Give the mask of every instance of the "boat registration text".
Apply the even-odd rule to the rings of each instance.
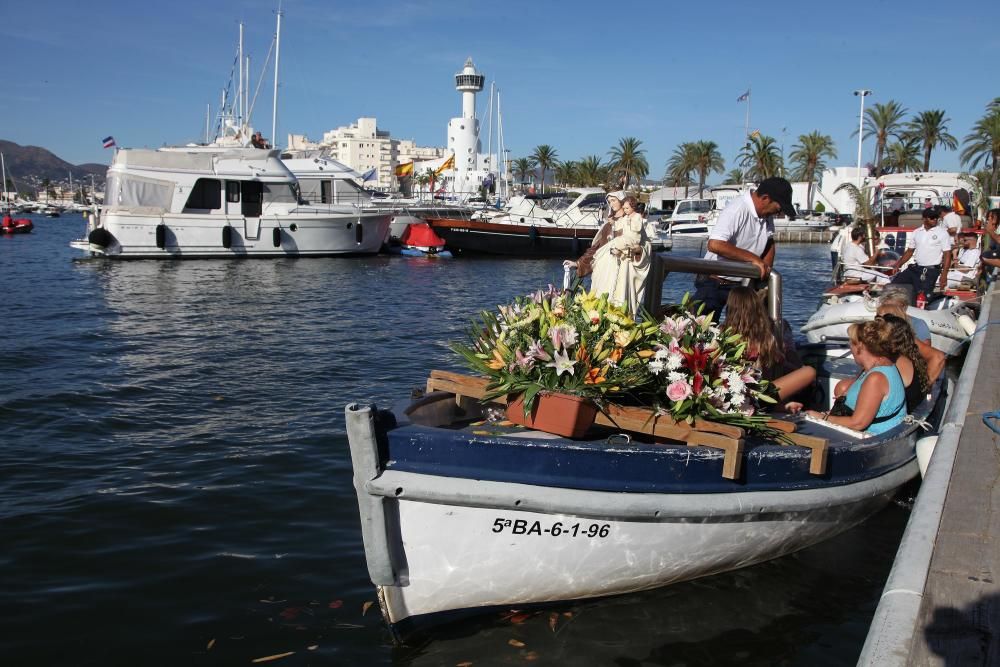
[[[494,520],[492,528],[493,533],[501,533],[508,532],[513,535],[532,535],[558,537],[560,536],[594,538],[607,538],[610,532],[610,525],[596,523],[584,524],[580,523],[568,524],[561,522],[555,522],[550,526],[544,527],[540,521],[530,521],[522,519],[506,519],[501,517]]]

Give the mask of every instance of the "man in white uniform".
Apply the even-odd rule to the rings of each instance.
[[[902,285],[907,284],[913,286],[915,294],[921,291],[928,299],[937,281],[942,292],[946,285],[947,275],[951,265],[951,252],[952,244],[951,237],[938,223],[938,212],[934,207],[924,209],[921,227],[908,234],[904,254],[896,264],[897,269],[904,265],[911,257],[916,261],[892,279],[892,284]]]
[[[845,267],[844,280],[850,281],[872,282],[878,284],[889,283],[889,278],[879,271],[871,268],[863,268],[874,266],[878,258],[881,254],[881,250],[877,246],[874,255],[869,255],[865,247],[866,235],[865,230],[859,227],[851,229],[851,239],[842,255],[842,261]]]
[[[943,212],[943,216],[941,219],[941,224],[947,231],[952,238],[955,239],[962,226],[961,216],[950,207],[946,206],[942,206],[938,208]]]
[[[782,211],[793,221],[797,215],[792,202],[792,186],[785,178],[772,177],[761,182],[755,191],[748,192],[730,201],[719,217],[709,237],[705,259],[712,260],[720,259],[751,263],[758,269],[760,281],[766,279],[772,269],[774,258],[774,228],[772,217]],[[721,320],[721,314],[733,286],[743,284],[744,280],[737,277],[713,275],[698,275],[695,280],[695,300],[704,302],[707,312],[714,312],[717,320]]]

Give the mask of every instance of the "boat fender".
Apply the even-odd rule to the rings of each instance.
[[[161,223],[156,226],[155,231],[155,238],[156,246],[160,249],[164,249],[166,245],[166,224]]]
[[[915,449],[919,470],[922,478],[925,476],[928,465],[935,447],[938,440],[938,436],[927,436],[916,440]]]
[[[529,239],[532,244],[536,244],[538,239],[538,232],[536,226],[532,225],[529,230]]]
[[[355,234],[356,242],[359,246],[363,241],[363,226],[361,222],[362,221],[358,221],[355,227]]]
[[[972,336],[976,329],[976,322],[968,315],[962,314],[957,317],[957,322],[967,336]]]
[[[88,236],[88,241],[90,244],[102,247],[109,247],[113,241],[113,236],[102,226],[91,231]]]
[[[222,243],[223,247],[227,249],[231,248],[232,242],[232,227],[228,225],[222,228]]]
[[[272,237],[273,247],[277,248],[281,247],[281,230],[279,227],[275,227],[272,233]]]

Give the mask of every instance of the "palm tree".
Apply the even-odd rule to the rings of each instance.
[[[772,137],[754,132],[748,139],[747,143],[739,154],[740,166],[745,168],[747,176],[750,180],[760,181],[779,174],[783,167],[783,163],[776,140]]]
[[[882,160],[885,149],[890,138],[902,139],[904,134],[903,118],[908,111],[898,103],[892,100],[885,104],[877,103],[865,111],[863,139],[876,137],[876,175],[882,175]],[[856,130],[852,136],[856,136]]]
[[[986,211],[992,208],[991,203],[990,196],[997,189],[999,184],[995,184],[991,171],[987,170],[981,170],[977,172],[969,174],[962,174],[966,181],[970,181],[974,186],[971,190],[976,194],[977,198],[974,204],[979,211]]]
[[[534,161],[530,158],[516,158],[513,163],[513,170],[518,179],[521,184],[525,183],[528,176],[531,175],[533,176],[536,165]]]
[[[609,153],[611,158],[610,167],[611,174],[620,178],[623,190],[628,190],[632,179],[635,178],[637,184],[643,178],[647,175],[649,170],[648,163],[645,157],[645,150],[640,148],[642,141],[631,136],[620,139],[618,146],[611,149]]]
[[[735,184],[742,185],[746,180],[744,171],[739,168],[734,168],[726,173],[724,183],[727,184]]]
[[[922,111],[906,124],[906,138],[914,139],[923,146],[924,154],[922,171],[929,171],[931,153],[939,144],[944,147],[953,150],[957,148],[958,142],[947,130],[947,124],[951,120],[944,117],[945,113],[943,110]]]
[[[960,155],[962,162],[974,170],[981,162],[985,169],[991,170],[991,182],[993,186],[993,194],[1000,194],[1000,143],[1000,97],[988,105],[986,114],[973,126],[972,130],[963,140],[964,147]]]
[[[872,187],[869,185],[864,185],[860,190],[854,183],[844,182],[835,189],[834,193],[838,193],[842,191],[846,191],[852,200],[855,206],[854,219],[857,224],[870,222],[874,220],[874,214],[872,206]]]
[[[698,174],[699,198],[702,197],[706,179],[709,172],[722,173],[724,170],[724,161],[716,143],[711,141],[698,141],[693,144],[691,151],[691,156],[694,169]]]
[[[886,152],[884,167],[884,172],[900,173],[913,172],[921,169],[922,163],[920,156],[920,146],[917,140],[912,139],[905,141],[898,141],[889,145]]]
[[[837,153],[832,138],[828,135],[821,135],[817,130],[807,134],[800,135],[798,139],[799,143],[794,146],[788,158],[799,167],[793,174],[793,179],[799,181],[804,180],[808,182],[807,193],[807,209],[812,211],[813,195],[813,185],[826,166],[824,158],[836,159]]]
[[[568,187],[576,184],[578,179],[577,174],[577,163],[573,161],[565,161],[557,164],[554,173],[554,180],[563,186]]]
[[[695,169],[694,160],[694,144],[691,142],[686,142],[679,145],[674,151],[667,165],[667,172],[664,178],[674,187],[678,187],[682,184],[685,188],[685,193],[684,198],[688,198],[688,188],[692,183],[691,172]]]
[[[536,163],[540,170],[541,192],[544,193],[546,171],[555,167],[558,163],[557,152],[552,146],[545,144],[536,146],[530,158]]]
[[[431,182],[433,171],[429,169],[424,172],[420,173],[413,177],[414,183],[418,186],[421,192]]]
[[[586,187],[596,187],[603,183],[606,179],[606,169],[602,162],[600,157],[595,155],[589,155],[581,159],[576,165],[576,171],[577,179],[580,185]]]

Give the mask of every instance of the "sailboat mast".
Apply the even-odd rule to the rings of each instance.
[[[3,186],[4,201],[5,205],[9,207],[9,197],[7,187],[7,179],[6,174],[4,157],[2,153],[0,153],[0,172],[2,172]]]
[[[272,119],[271,142],[272,147],[278,144],[276,133],[277,129],[277,112],[279,71],[280,49],[281,20],[283,13],[279,4],[279,8],[277,12],[276,44],[273,95]]]
[[[242,125],[243,119],[243,99],[244,77],[243,67],[244,61],[243,53],[244,37],[244,24],[240,21],[239,26],[238,53],[239,69],[239,82],[237,90],[237,96],[238,100],[237,107],[237,122]]]

